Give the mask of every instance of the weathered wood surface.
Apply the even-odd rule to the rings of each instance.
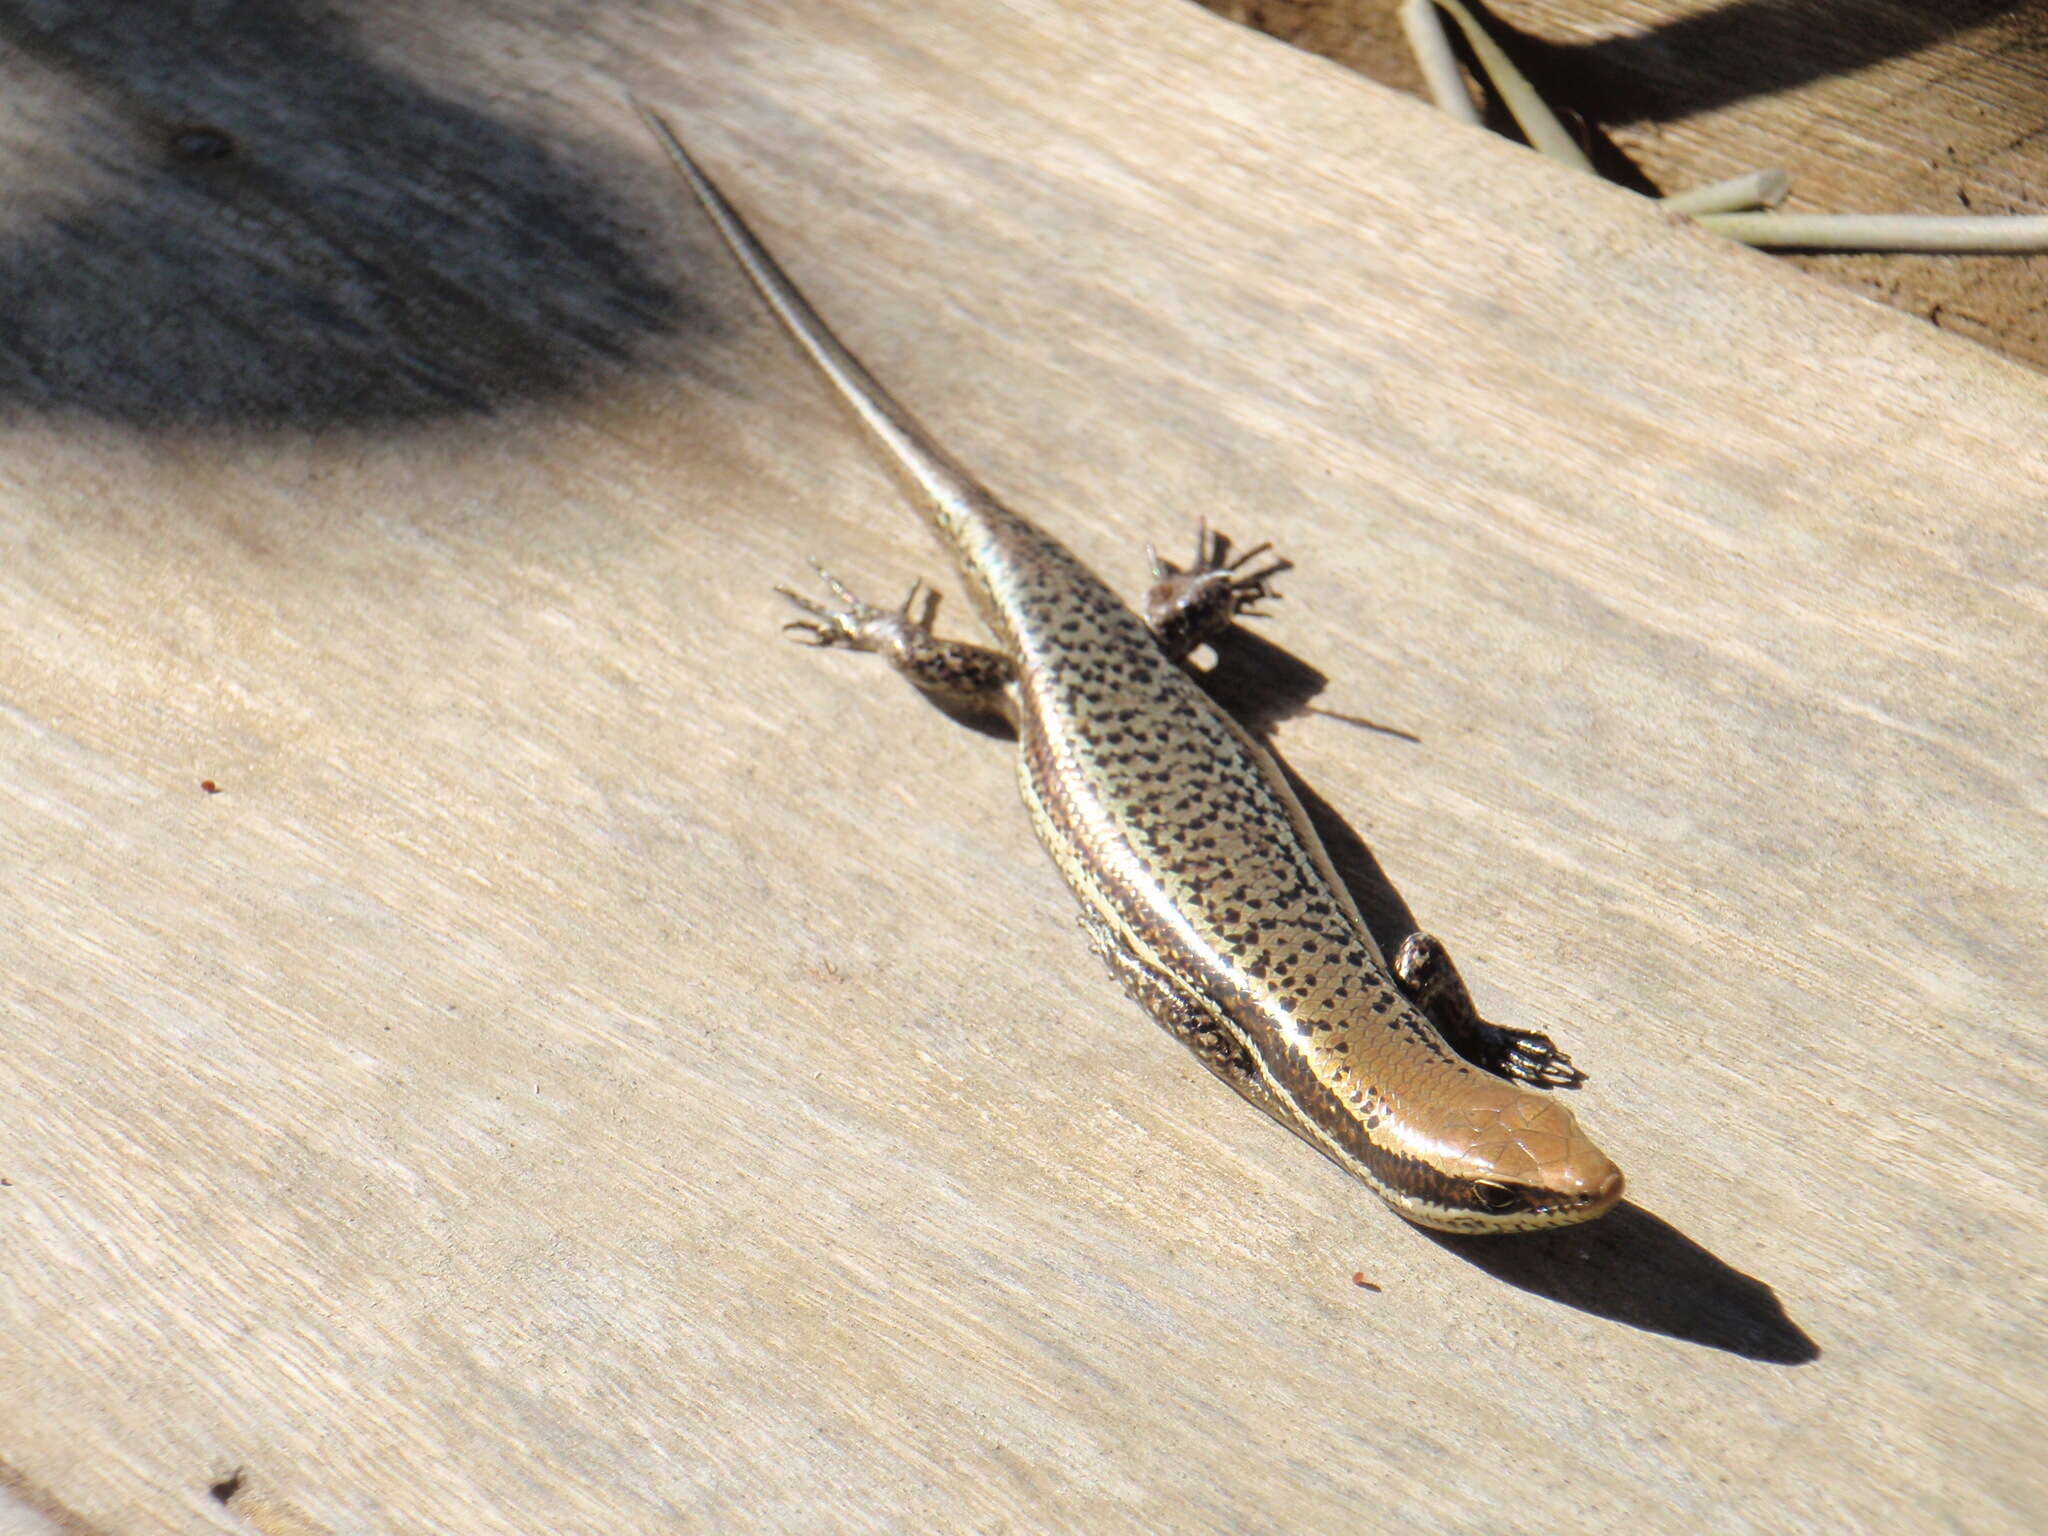
[[[383,7],[295,32],[244,17],[165,36],[54,5],[7,22],[6,262],[40,286],[10,289],[0,467],[0,833],[5,849],[0,1452],[23,1531],[2014,1529],[2041,1507],[2043,692],[2042,380],[1880,308],[1840,296],[1301,54],[1165,0],[815,0],[589,9],[509,1],[455,12]],[[949,725],[863,662],[779,644],[769,586],[815,554],[882,594],[939,565],[891,489],[688,215],[608,76],[670,110],[872,362],[1008,496],[1135,586],[1142,547],[1205,513],[1298,559],[1270,638],[1333,679],[1320,703],[1413,731],[1419,745],[1302,715],[1277,741],[1338,817],[1339,849],[1385,925],[1409,910],[1453,944],[1490,1013],[1557,1033],[1592,1075],[1580,1112],[1630,1173],[1635,1205],[1583,1232],[1489,1245],[1423,1237],[1209,1080],[1099,973],[1016,803],[1006,750]],[[234,136],[227,159],[177,158],[164,134],[196,122]]]
[[[1548,46],[1538,56],[1558,95],[1597,117],[1620,150],[1658,186],[1678,191],[1766,165],[1781,166],[1793,176],[1788,211],[2043,214],[2048,206],[2048,2],[2036,0],[1740,0],[1705,9],[1682,0],[1511,0],[1498,14]],[[1810,253],[1789,258],[1807,271],[1839,281],[2040,367],[2048,367],[2048,257]]]
[[[1557,105],[1591,123],[1596,152],[1609,174],[1677,192],[1769,165],[1793,175],[1793,211],[2036,214],[2048,211],[2048,0],[1508,0],[1488,7],[1505,40]],[[1782,254],[1781,260],[1844,283],[2038,366],[2048,366],[2048,309],[2040,302],[2048,259],[1981,256]],[[1412,92],[1423,88],[1390,0],[1202,0],[1216,9]]]

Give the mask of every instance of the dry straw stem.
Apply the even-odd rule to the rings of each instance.
[[[1590,174],[1598,174],[1572,135],[1544,102],[1537,91],[1460,0],[1433,0],[1433,7],[1450,16],[1463,33],[1477,63],[1532,146],[1545,155]],[[1404,13],[1403,19],[1413,37],[1415,23]]]
[[[1753,247],[1903,253],[1987,253],[2032,254],[2048,252],[2048,216],[1841,214],[1783,214],[1756,210],[1772,208],[1789,193],[1789,180],[1783,171],[1768,168],[1664,199],[1674,210],[1694,217],[1705,229]],[[1432,95],[1440,107],[1466,122],[1478,122],[1438,12],[1451,16],[1465,36],[1476,63],[1536,151],[1592,175],[1598,173],[1572,136],[1530,83],[1459,0],[1404,0],[1399,15]]]
[[[1449,41],[1434,0],[1404,0],[1397,14],[1433,101],[1443,112],[1472,126],[1482,126],[1482,115],[1471,99],[1459,63]]]
[[[1785,199],[1790,189],[1789,175],[1781,169],[1771,168],[1747,173],[1663,198],[1664,207],[1692,216],[1746,211],[1775,207]]]
[[[2048,250],[2048,216],[2028,215],[1783,214],[1754,212],[1715,212],[1698,217],[1698,223],[1711,231],[1756,247],[1851,251],[2038,254]]]

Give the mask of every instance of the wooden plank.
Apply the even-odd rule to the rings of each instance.
[[[1668,0],[1628,0],[1595,8],[1565,0],[1516,0],[1513,23],[1551,44],[1546,63],[1561,95],[1601,120],[1625,154],[1658,185],[1678,190],[1765,165],[1781,166],[1794,178],[1788,212],[2047,213],[2048,136],[2042,133],[2048,77],[2048,8],[2034,0],[1967,0],[1932,8],[1901,0],[1850,6],[1831,0],[1702,9]],[[2048,322],[2039,300],[2048,259],[2011,257],[1816,253],[1792,258],[1806,270],[1846,284],[2039,367],[2048,366]]]
[[[19,300],[0,474],[0,832],[13,873],[0,935],[5,1482],[28,1518],[105,1531],[1103,1530],[2017,1528],[2039,1503],[2042,1017],[2042,380],[1882,309],[1835,295],[1318,62],[1165,0],[818,0],[577,8],[505,0],[457,14],[375,6],[317,27],[151,37],[10,23],[10,269],[43,274],[37,303],[161,317],[158,337],[83,330],[70,354],[24,341],[46,311]],[[1631,1174],[1635,1205],[1593,1228],[1520,1243],[1431,1242],[1214,1085],[1100,976],[1016,804],[1006,752],[923,709],[861,663],[779,645],[768,587],[815,554],[882,594],[938,564],[882,477],[689,216],[607,75],[669,110],[876,367],[1004,493],[1124,580],[1200,512],[1297,558],[1272,640],[1332,680],[1319,702],[1413,731],[1415,745],[1304,714],[1278,730],[1383,924],[1412,912],[1459,953],[1489,1013],[1556,1033],[1593,1075],[1581,1114]],[[160,128],[225,130],[232,155],[191,161]]]
[[[1678,192],[1763,167],[1783,167],[1794,182],[1788,211],[2017,214],[2047,213],[2048,137],[2040,130],[2048,82],[2048,6],[2037,0],[1954,0],[1935,7],[1906,0],[1727,0],[1496,0],[1490,11],[1502,36],[1555,105],[1585,122],[1604,171],[1643,189]],[[1996,255],[1782,254],[1783,261],[1844,284],[2039,367],[2048,364],[2048,316],[2039,302],[2045,261]],[[1340,61],[1396,88],[1421,93],[1421,79],[1388,0],[1202,0],[1209,8]]]

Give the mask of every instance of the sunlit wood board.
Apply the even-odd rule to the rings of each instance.
[[[1881,308],[1829,291],[1328,65],[1166,0],[854,0],[573,7],[512,1],[233,22],[5,23],[0,343],[0,995],[9,1069],[0,1083],[0,1457],[21,1531],[1578,1530],[2009,1529],[2040,1504],[2043,1017],[2043,380]],[[622,88],[669,113],[875,368],[1000,491],[1128,588],[1202,516],[1296,560],[1266,640],[1329,681],[1315,702],[1418,740],[1302,711],[1276,728],[1385,937],[1412,920],[1444,936],[1492,1016],[1556,1035],[1590,1076],[1578,1112],[1631,1176],[1633,1204],[1596,1226],[1534,1241],[1433,1242],[1208,1079],[1100,972],[1017,802],[1008,750],[929,711],[867,660],[786,645],[772,588],[815,556],[878,597],[954,577],[673,189]],[[1242,651],[1226,661],[1251,688],[1290,669]]]

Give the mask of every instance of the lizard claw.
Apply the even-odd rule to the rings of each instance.
[[[934,588],[927,588],[921,577],[914,580],[911,588],[900,610],[901,617],[919,629],[929,631],[935,622],[940,602],[940,593]],[[918,601],[921,594],[923,598],[922,610],[918,612]]]
[[[784,623],[782,629],[797,634],[802,643],[821,648],[848,646],[861,648],[863,628],[880,615],[879,611],[860,601],[836,576],[814,561],[813,568],[844,606],[834,609],[785,585],[777,585],[773,590],[809,616]]]
[[[1261,568],[1247,572],[1244,568],[1261,556],[1270,555],[1274,546],[1269,539],[1233,554],[1234,545],[1227,535],[1212,529],[1203,520],[1198,522],[1196,559],[1188,574],[1198,577],[1222,577],[1238,614],[1249,614],[1253,604],[1266,600],[1277,600],[1281,594],[1272,591],[1269,584],[1272,578],[1293,568],[1293,562],[1277,555]]]
[[[870,651],[917,636],[928,636],[940,602],[940,594],[918,578],[898,610],[882,610],[862,600],[830,570],[813,560],[812,566],[837,603],[827,604],[783,584],[773,589],[805,615],[781,626],[805,644],[821,648],[848,648]]]
[[[1275,556],[1254,570],[1245,569],[1262,556],[1271,556],[1271,541],[1263,541],[1236,553],[1229,537],[1210,528],[1205,519],[1198,521],[1193,562],[1187,569],[1162,558],[1148,545],[1148,553],[1155,582],[1144,604],[1147,621],[1172,655],[1183,657],[1199,645],[1218,635],[1238,618],[1263,618],[1257,604],[1280,597],[1270,585],[1273,578],[1292,567],[1291,561]]]
[[[797,634],[800,643],[819,648],[826,648],[845,643],[840,633],[828,622],[807,619],[786,622],[781,627],[784,632]]]
[[[1545,1035],[1491,1025],[1504,1039],[1498,1066],[1501,1074],[1543,1089],[1578,1088],[1586,1081],[1586,1075],[1572,1064],[1570,1057]]]

